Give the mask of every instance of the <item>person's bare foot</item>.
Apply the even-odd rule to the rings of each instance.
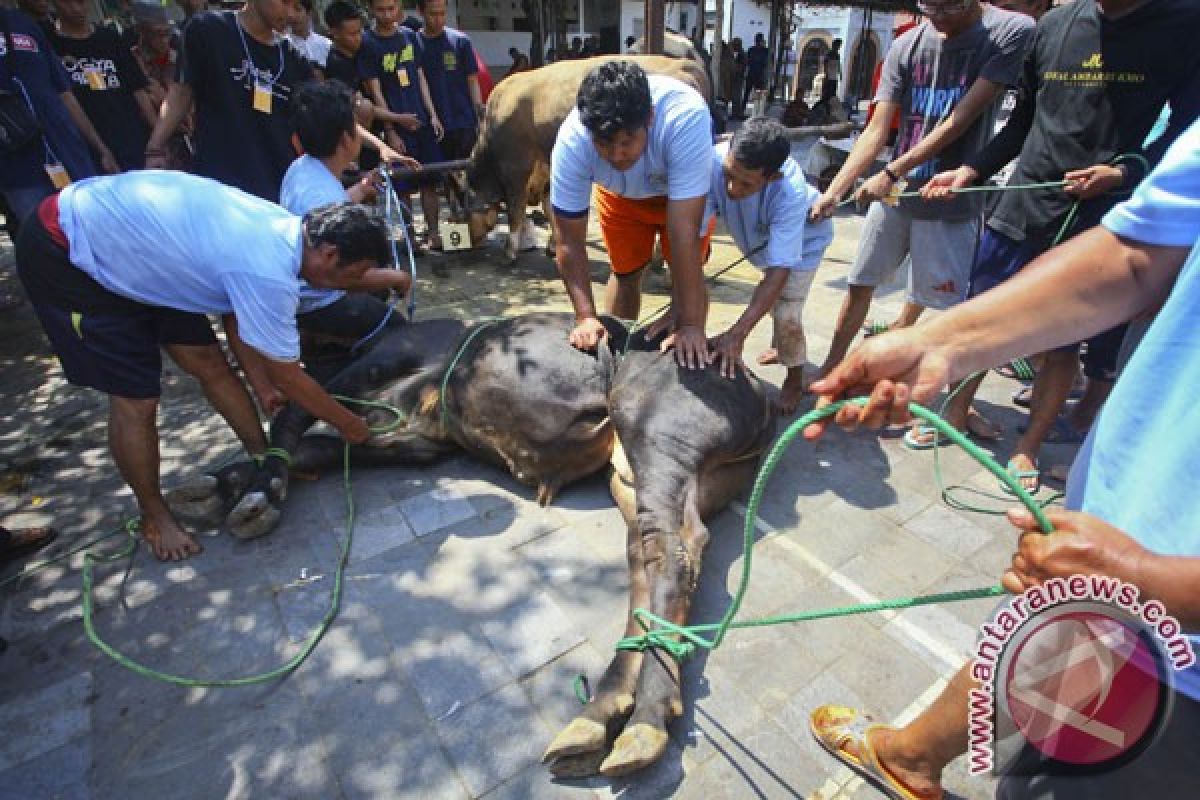
[[[1018,479],[1019,483],[1027,492],[1033,493],[1038,491],[1040,487],[1040,479],[1039,468],[1035,460],[1025,453],[1015,452],[1009,460],[1009,471],[1015,475],[1023,473]]]
[[[153,520],[146,517],[142,518],[140,528],[143,538],[154,554],[161,561],[181,561],[201,552],[202,548],[196,540],[179,526],[177,522],[168,515],[165,519]]]
[[[777,412],[783,416],[789,416],[795,413],[806,390],[803,380],[803,371],[799,368],[789,368],[775,405]]]
[[[779,364],[778,353],[775,348],[768,348],[760,353],[756,360],[759,365],[767,366]]]
[[[907,757],[899,746],[899,731],[893,728],[878,727],[870,730],[864,743],[873,749],[877,760],[893,777],[918,797],[934,799],[944,797],[944,792],[940,783],[940,770],[936,770],[924,759]],[[857,750],[857,739],[853,745],[847,745],[847,750]],[[856,756],[862,757],[862,752],[855,752]]]

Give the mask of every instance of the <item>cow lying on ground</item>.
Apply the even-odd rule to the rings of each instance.
[[[603,62],[621,59],[637,61],[647,73],[668,75],[692,86],[711,102],[712,94],[707,75],[697,61],[661,56],[604,56],[586,59],[563,61],[511,76],[498,84],[490,97],[478,140],[471,154],[467,178],[472,237],[480,237],[494,227],[501,202],[508,212],[509,234],[505,248],[506,259],[515,260],[522,241],[533,235],[526,216],[526,205],[542,205],[548,219],[551,213],[548,197],[550,155],[559,129],[575,104],[579,86],[587,72]],[[547,254],[554,255],[551,243],[547,245]]]
[[[631,592],[627,636],[642,632],[631,612],[640,607],[679,624],[685,624],[708,536],[703,520],[720,510],[749,484],[773,430],[772,408],[762,383],[750,375],[728,381],[715,370],[685,370],[640,333],[629,335],[617,320],[604,319],[610,336],[594,355],[577,351],[567,341],[572,315],[542,313],[476,325],[444,320],[417,323],[390,330],[376,346],[325,383],[331,393],[381,401],[402,410],[407,418],[399,428],[350,451],[354,464],[427,464],[459,448],[507,468],[521,483],[536,487],[539,502],[548,504],[561,487],[613,464],[610,488],[626,522]],[[561,776],[626,774],[656,761],[667,748],[666,723],[682,713],[678,665],[666,654],[652,650],[646,653],[618,652],[598,684],[596,696],[545,752],[550,769]],[[288,465],[281,457],[268,457],[259,470],[239,464],[171,494],[172,509],[185,516],[234,508],[226,521],[233,534],[248,538],[268,533],[277,524],[288,487]],[[314,419],[292,405],[276,416],[270,443],[292,454],[292,470],[317,471],[341,464],[344,443],[334,436],[304,435]],[[384,411],[371,413],[373,428],[393,417]]]

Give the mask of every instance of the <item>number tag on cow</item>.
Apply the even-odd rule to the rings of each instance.
[[[397,70],[397,78],[401,87],[408,88],[411,84],[408,72],[406,68],[401,68]]]
[[[440,225],[439,233],[443,243],[444,251],[458,251],[471,249],[472,245],[469,226],[465,223],[455,223],[443,221]]]
[[[57,190],[61,190],[67,187],[71,182],[69,175],[63,165],[58,163],[52,164],[45,164],[44,168],[47,175],[52,184]]]
[[[262,113],[268,114],[272,113],[273,94],[270,85],[260,82],[256,82],[253,91],[253,106],[254,110]]]

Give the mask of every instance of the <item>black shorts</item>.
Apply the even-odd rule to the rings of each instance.
[[[422,164],[434,163],[443,159],[432,128],[426,124],[415,131],[400,131],[407,155],[415,159]],[[437,174],[421,176],[397,182],[397,188],[404,192],[410,192],[415,188],[426,185],[436,185],[440,183],[441,176]]]
[[[154,398],[160,396],[161,345],[207,346],[217,342],[208,320],[204,315],[142,304],[112,293],[70,263],[68,252],[53,240],[35,214],[22,227],[16,245],[17,272],[69,382],[126,398]]]
[[[438,144],[441,156],[440,160],[451,161],[469,158],[478,137],[477,127],[461,129],[446,130],[442,139]]]

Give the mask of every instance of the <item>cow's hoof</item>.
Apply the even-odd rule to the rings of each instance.
[[[230,532],[237,538],[245,540],[257,538],[271,532],[278,522],[281,515],[280,511],[272,505],[264,492],[248,492],[233,509],[226,521]]]
[[[598,751],[563,757],[556,759],[547,765],[548,771],[557,778],[566,779],[578,779],[591,777],[599,774],[601,764],[607,755],[607,748]]]
[[[185,484],[165,492],[164,498],[173,515],[190,520],[216,520],[225,510],[225,501],[220,492],[220,484],[218,478],[212,475],[202,475]]]
[[[668,743],[668,734],[664,730],[645,723],[638,723],[625,729],[615,742],[611,753],[600,766],[600,772],[607,777],[618,777],[643,769],[658,760],[665,753]]]
[[[543,755],[542,762],[548,764],[562,758],[598,751],[602,753],[606,750],[607,741],[606,728],[602,723],[581,716],[574,719],[556,736]]]

